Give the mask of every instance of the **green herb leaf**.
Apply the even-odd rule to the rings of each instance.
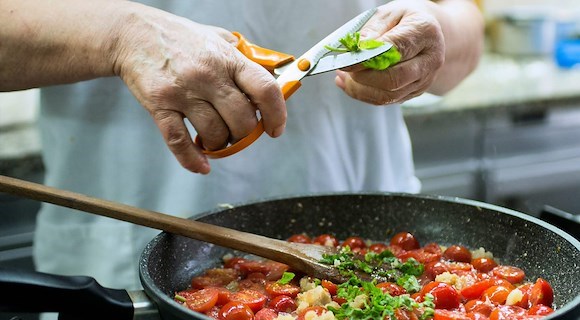
[[[186,298],[180,295],[176,294],[175,293],[174,299],[179,301],[182,302],[186,302]]]
[[[284,272],[281,278],[281,279],[278,280],[277,283],[282,284],[286,284],[290,283],[290,282],[295,276],[295,274],[290,272]]]
[[[344,53],[347,52],[355,52],[377,48],[384,44],[384,42],[374,39],[360,40],[360,35],[359,31],[354,33],[349,33],[339,40],[343,47],[336,48],[329,46],[324,47],[331,51]],[[378,70],[383,70],[397,63],[401,60],[401,54],[394,46],[386,52],[376,57],[370,59],[362,63],[367,68]]]
[[[413,293],[418,292],[421,288],[421,287],[416,277],[412,275],[407,274],[405,275],[404,275],[398,279],[397,280],[397,284],[402,287],[409,293]]]

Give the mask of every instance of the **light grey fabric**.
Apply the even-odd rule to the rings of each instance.
[[[276,196],[335,191],[389,191],[418,192],[419,184],[414,175],[409,137],[399,106],[376,107],[353,100],[334,85],[334,74],[330,73],[305,79],[301,88],[288,102],[288,117],[286,133],[280,138],[272,139],[264,135],[251,147],[229,158],[211,161],[212,173],[207,176],[193,174],[181,168],[167,148],[150,116],[136,101],[119,78],[106,78],[70,85],[42,89],[41,128],[44,156],[47,172],[45,184],[97,197],[184,217],[192,216],[216,207],[219,203],[236,203]],[[93,276],[104,286],[132,289],[138,288],[137,261],[144,246],[158,231],[144,228],[50,205],[43,205],[38,221],[34,251],[37,266],[40,271],[55,273]],[[336,28],[363,10],[379,5],[379,1],[296,0],[292,1],[255,0],[249,1],[209,0],[175,1],[142,1],[199,22],[210,24],[241,32],[254,43],[296,55],[300,54]]]

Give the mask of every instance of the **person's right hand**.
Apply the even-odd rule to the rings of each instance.
[[[273,76],[261,66],[244,57],[235,47],[237,38],[224,29],[203,25],[148,7],[130,3],[134,12],[123,24],[119,30],[120,36],[114,45],[115,59],[114,73],[120,76],[138,100],[150,113],[161,132],[167,145],[183,167],[193,172],[206,174],[211,170],[207,158],[193,141],[184,123],[185,117],[193,125],[208,150],[215,150],[237,141],[249,134],[256,127],[258,120],[255,110],[259,110],[264,122],[265,131],[272,137],[277,137],[283,133],[286,119],[286,110],[284,98]]]

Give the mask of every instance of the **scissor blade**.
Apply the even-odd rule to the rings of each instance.
[[[275,70],[275,73],[281,75],[277,79],[278,82],[283,84],[292,81],[298,81],[307,75],[312,70],[302,71],[297,67],[298,60],[305,59],[309,61],[314,65],[329,51],[325,46],[337,47],[341,44],[339,40],[348,34],[358,31],[375,13],[377,9],[373,8],[366,11],[360,14],[337,29],[315,45],[292,63],[284,67],[283,70]]]
[[[332,55],[321,58],[318,63],[308,75],[314,75],[347,67],[352,66],[370,59],[382,54],[387,51],[393,47],[393,45],[389,43],[386,43],[381,46],[377,48],[367,50],[363,50],[356,52],[349,52],[336,55]]]

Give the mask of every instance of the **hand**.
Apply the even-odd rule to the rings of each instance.
[[[272,75],[262,67],[246,58],[234,47],[238,39],[227,31],[219,28],[198,24],[156,9],[142,6],[123,27],[117,50],[118,55],[115,71],[124,81],[142,105],[149,111],[171,151],[183,167],[191,171],[205,174],[210,171],[208,160],[199,147],[194,144],[184,122],[184,117],[193,125],[208,150],[215,150],[237,141],[249,134],[256,127],[258,120],[255,110],[259,110],[264,122],[265,131],[272,137],[280,136],[284,129],[286,118],[285,102],[280,89]]]
[[[429,1],[421,0],[398,0],[379,7],[377,12],[361,30],[361,39],[376,39],[395,44],[402,56],[402,60],[397,64],[382,71],[370,70],[360,66],[337,72],[336,84],[353,98],[376,105],[399,103],[420,95],[430,87],[444,63],[445,59],[445,42],[441,27],[433,12],[435,4]]]

